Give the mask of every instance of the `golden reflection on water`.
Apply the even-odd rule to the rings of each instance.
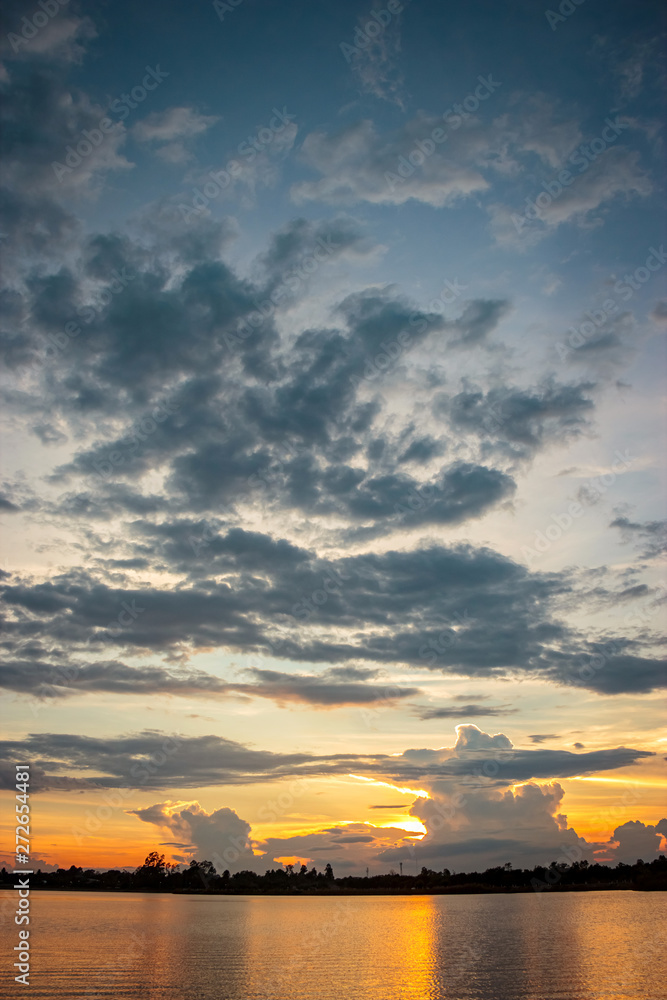
[[[32,997],[98,1000],[336,1000],[592,1000],[641,1000],[667,998],[666,894],[631,892],[389,897],[213,897],[178,895],[36,892],[32,901]],[[0,980],[0,996],[15,996],[14,982]]]

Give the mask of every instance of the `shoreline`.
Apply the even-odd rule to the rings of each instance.
[[[36,892],[99,892],[120,894],[137,893],[148,895],[179,895],[229,897],[248,896],[274,896],[295,898],[357,896],[404,896],[518,894],[533,894],[537,891],[530,887],[502,887],[464,886],[396,891],[384,889],[327,889],[307,891],[275,892],[239,892],[235,893],[210,890],[196,890],[182,889],[161,891],[144,888],[82,887],[42,887],[31,889],[31,893]],[[605,884],[597,884],[574,886],[548,886],[539,890],[540,894],[553,893],[628,891],[647,892],[656,892],[667,891],[664,886],[640,886],[626,883],[613,885]],[[0,890],[12,891],[14,886],[0,885]]]

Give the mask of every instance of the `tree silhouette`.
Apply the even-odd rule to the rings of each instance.
[[[165,877],[174,871],[178,866],[165,861],[165,854],[160,854],[156,851],[152,851],[145,859],[143,863],[135,872],[135,876],[139,884],[154,888],[159,887]]]

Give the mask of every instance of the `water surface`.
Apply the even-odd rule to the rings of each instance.
[[[666,894],[613,891],[582,893],[390,897],[322,897],[196,896],[42,891],[31,893],[31,943],[33,947],[31,986],[24,993],[34,998],[119,998],[123,1000],[428,1000],[598,1000],[652,1000],[667,997]],[[3,977],[0,996],[18,996],[23,987]]]

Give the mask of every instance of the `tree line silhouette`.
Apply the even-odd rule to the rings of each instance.
[[[383,894],[492,892],[615,889],[667,890],[667,857],[663,855],[647,864],[641,859],[631,865],[619,862],[615,867],[585,861],[537,866],[532,869],[513,868],[511,864],[489,868],[482,872],[452,872],[448,869],[437,871],[424,867],[415,875],[398,874],[392,869],[387,874],[335,877],[330,863],[320,872],[314,867],[288,865],[266,871],[263,876],[247,869],[231,874],[228,870],[218,873],[212,862],[192,860],[187,867],[166,862],[164,854],[152,851],[135,871],[116,869],[102,871],[74,866],[52,872],[37,871],[31,878],[31,888],[63,890],[145,891],[152,892],[234,894],[305,894],[338,893]],[[10,888],[15,881],[12,873],[3,868],[0,872],[0,888]]]

